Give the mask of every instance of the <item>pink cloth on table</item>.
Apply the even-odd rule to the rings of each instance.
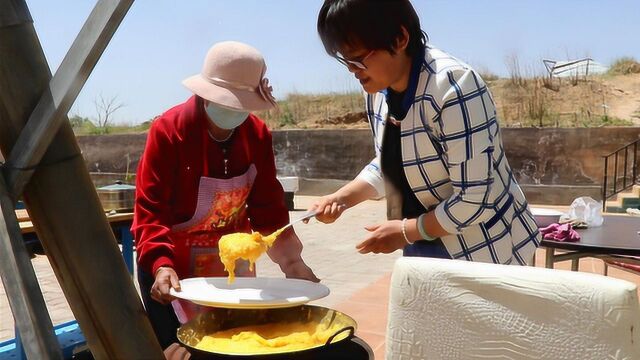
[[[580,240],[580,236],[572,227],[570,223],[560,224],[555,223],[539,230],[542,234],[544,239],[557,241],[564,242],[576,242]]]

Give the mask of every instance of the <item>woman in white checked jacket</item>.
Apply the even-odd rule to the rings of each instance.
[[[402,248],[405,256],[425,256],[507,264],[529,264],[540,241],[538,229],[522,192],[515,180],[505,157],[494,102],[486,85],[474,70],[459,60],[427,44],[426,37],[421,30],[418,16],[408,0],[325,0],[318,19],[318,32],[328,53],[347,66],[361,84],[366,94],[366,109],[375,142],[376,156],[353,181],[337,191],[320,199],[313,207],[318,211],[317,219],[326,223],[333,222],[347,209],[365,200],[387,194],[389,221],[366,228],[371,233],[357,247],[361,253],[388,253]]]

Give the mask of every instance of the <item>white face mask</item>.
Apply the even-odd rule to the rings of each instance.
[[[236,110],[230,110],[216,105],[209,102],[205,107],[206,112],[210,120],[218,127],[222,129],[229,130],[233,129],[239,126],[248,118],[249,112],[240,111]]]

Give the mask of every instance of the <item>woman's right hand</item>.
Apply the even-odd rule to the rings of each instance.
[[[309,209],[315,211],[317,220],[324,223],[332,223],[338,219],[346,209],[355,206],[363,201],[377,196],[377,190],[370,184],[363,180],[357,178],[352,181],[335,192],[331,194],[322,197],[312,205]]]
[[[150,292],[151,298],[162,304],[166,305],[175,299],[169,292],[170,288],[174,288],[177,292],[181,290],[178,276],[173,268],[169,267],[160,267],[156,272],[155,279]]]
[[[347,208],[347,205],[342,202],[340,198],[334,193],[334,194],[327,195],[321,198],[312,205],[309,209],[311,211],[315,211],[317,220],[324,223],[332,223],[338,219],[341,215]]]

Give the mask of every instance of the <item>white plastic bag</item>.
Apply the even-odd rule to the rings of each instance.
[[[584,222],[590,227],[596,227],[601,226],[604,220],[602,214],[602,203],[597,201],[590,197],[579,197],[574,200],[570,206],[569,212],[564,214],[560,217],[560,221],[578,220]]]

